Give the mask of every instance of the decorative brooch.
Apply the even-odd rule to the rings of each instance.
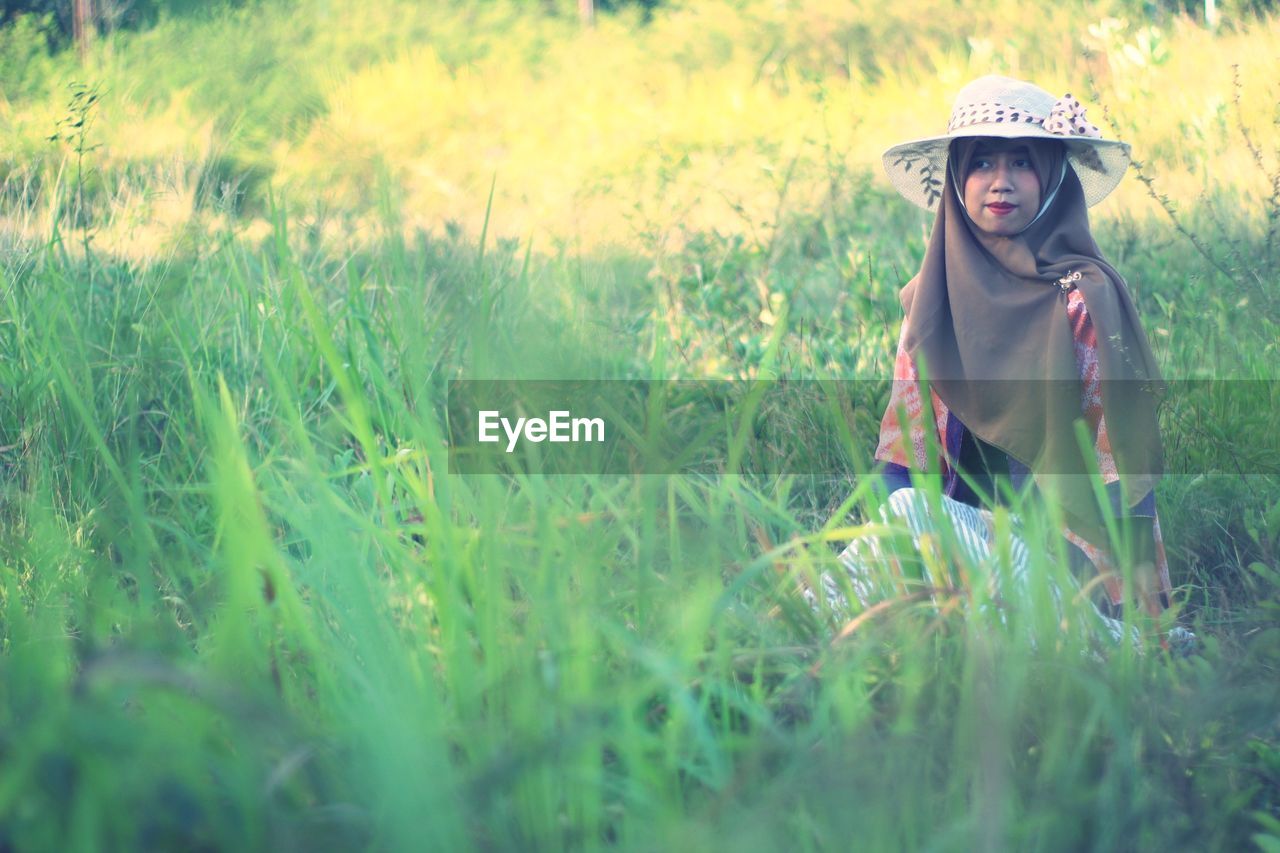
[[[1068,293],[1076,288],[1076,284],[1082,277],[1081,271],[1071,271],[1057,280],[1057,284],[1063,293]]]

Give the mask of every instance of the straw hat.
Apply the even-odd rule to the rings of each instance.
[[[1093,206],[1111,192],[1121,179],[1130,162],[1129,144],[1101,138],[1100,130],[1086,120],[1082,104],[1069,93],[1059,99],[1033,84],[997,75],[987,75],[967,84],[957,95],[946,134],[897,144],[883,154],[883,165],[896,190],[915,205],[932,211],[941,195],[949,147],[953,139],[963,137],[984,137],[1054,139],[1065,143],[1067,158],[1080,180],[1087,204]]]

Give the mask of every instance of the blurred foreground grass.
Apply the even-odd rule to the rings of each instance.
[[[833,646],[836,616],[809,611],[796,586],[833,563],[831,545],[858,534],[866,488],[825,435],[810,436],[828,477],[459,477],[448,475],[438,415],[444,378],[492,371],[547,375],[679,372],[679,321],[652,309],[682,283],[634,276],[630,263],[524,258],[515,250],[423,235],[409,244],[392,228],[370,252],[334,258],[311,250],[280,216],[266,251],[228,240],[212,255],[143,266],[96,255],[74,260],[58,242],[9,256],[5,276],[0,705],[0,830],[16,849],[178,848],[229,849],[795,847],[1062,849],[1237,848],[1274,826],[1277,784],[1276,482],[1255,477],[1172,478],[1164,517],[1205,655],[1180,662],[1120,649],[1097,661],[1082,638],[1060,626],[1042,588],[1007,602],[1007,624],[965,604],[983,588],[981,565],[957,587],[928,573],[903,585],[903,603]],[[816,263],[801,250],[772,254],[731,244],[705,247],[749,303],[751,275]],[[854,356],[864,343],[798,327],[784,333],[775,367],[818,372],[817,358]],[[1253,411],[1228,412],[1242,450],[1259,437]],[[735,304],[723,312],[734,333],[762,327]],[[745,372],[766,357],[750,347],[723,354]],[[1246,363],[1259,344],[1239,323],[1231,337]],[[924,583],[939,588],[941,608],[909,598]],[[893,311],[894,288],[872,290],[875,311]],[[803,431],[802,412],[768,416]],[[574,291],[590,310],[547,295]],[[1038,577],[1057,571],[1038,556]]]
[[[958,83],[994,65],[1074,88],[1087,66],[1207,256],[1147,207],[1137,180],[1101,214],[1098,238],[1133,285],[1160,359],[1172,377],[1273,381],[1276,356],[1275,123],[1259,64],[1276,38],[1272,20],[1213,36],[1177,18],[1162,23],[1168,59],[1137,64],[1122,45],[1096,69],[1073,56],[1081,18],[1024,32],[992,9],[948,8],[952,23],[910,4],[873,19],[813,3],[784,13],[752,4],[663,13],[637,33],[607,19],[595,34],[509,7],[330,2],[291,16],[268,5],[205,21],[175,21],[100,47],[101,98],[56,147],[40,139],[67,110],[66,80],[86,78],[62,57],[7,106],[0,382],[0,849],[455,849],[602,848],[1273,849],[1280,841],[1279,482],[1251,471],[1276,468],[1271,409],[1193,399],[1163,418],[1172,466],[1194,470],[1206,446],[1235,471],[1167,478],[1159,496],[1175,573],[1205,654],[1182,662],[1120,649],[1099,661],[1034,588],[997,619],[979,608],[987,565],[955,579],[919,565],[899,604],[834,645],[839,618],[806,608],[797,591],[872,514],[849,442],[873,442],[885,389],[860,382],[843,440],[810,411],[763,411],[759,421],[811,450],[811,478],[733,471],[710,477],[451,477],[439,419],[448,378],[724,377],[883,378],[898,318],[897,289],[919,262],[926,221],[862,169],[885,142],[935,130]],[[1214,113],[1147,110],[1155,91],[1161,104],[1216,97]],[[1230,65],[1242,64],[1242,112],[1262,168],[1236,122]],[[494,171],[491,229],[480,239]],[[935,603],[909,597],[937,586]]]

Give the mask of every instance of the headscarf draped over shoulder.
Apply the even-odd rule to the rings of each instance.
[[[1124,279],[1104,258],[1090,232],[1085,197],[1075,170],[1065,162],[1065,146],[1056,140],[1025,139],[1041,186],[1041,213],[1022,233],[996,237],[975,227],[958,195],[980,137],[960,137],[951,142],[941,201],[919,274],[901,292],[907,326],[905,346],[944,403],[975,435],[1030,466],[1043,490],[1057,495],[1076,527],[1100,532],[1099,508],[1087,473],[1093,461],[1083,450],[1074,426],[1081,417],[1081,387],[1074,340],[1065,305],[1070,288],[1079,288],[1096,331],[1104,416],[1125,499],[1133,506],[1152,489],[1163,468],[1155,408],[1164,386]]]

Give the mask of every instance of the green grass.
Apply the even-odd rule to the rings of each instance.
[[[242,234],[261,234],[274,197],[288,197],[297,223],[358,244],[380,225],[385,196],[394,195],[406,226],[480,234],[490,188],[497,177],[491,233],[550,246],[660,245],[675,251],[684,237],[713,232],[768,236],[782,207],[817,207],[839,170],[875,171],[888,145],[941,131],[955,91],[968,79],[993,72],[1027,76],[1053,92],[1081,94],[1104,132],[1130,142],[1148,172],[1181,203],[1211,189],[1255,210],[1275,201],[1268,176],[1274,171],[1274,56],[1280,53],[1280,24],[1231,11],[1218,31],[1123,0],[1043,4],[1029,17],[1017,4],[911,0],[880,8],[829,0],[709,0],[660,8],[643,27],[634,14],[602,15],[596,28],[583,32],[573,14],[553,15],[526,3],[386,0],[264,0],[163,19],[145,32],[113,32],[96,43],[82,66],[73,53],[44,57],[29,18],[0,39],[0,69],[5,69],[0,130],[0,175],[35,190],[56,183],[66,147],[47,143],[75,82],[97,85],[105,96],[92,117],[94,159],[87,190],[101,227],[98,245],[140,261],[165,253],[193,221]],[[1128,180],[1099,210],[1106,218],[1149,217],[1159,210],[1140,183]],[[1240,135],[1241,127],[1258,138],[1262,171]]]
[[[128,127],[109,117],[88,134],[80,182],[73,150],[9,170],[0,295],[0,849],[285,849],[1275,849],[1280,843],[1280,480],[1254,472],[1276,469],[1270,383],[1240,396],[1193,388],[1162,414],[1171,468],[1211,473],[1165,478],[1160,515],[1187,619],[1205,646],[1187,661],[1120,648],[1098,656],[1080,627],[1086,611],[1068,607],[1063,630],[1040,582],[1001,608],[984,607],[987,567],[908,560],[895,605],[834,643],[847,617],[807,607],[799,592],[876,513],[860,464],[875,439],[898,318],[897,290],[919,263],[928,219],[879,187],[861,166],[819,153],[820,192],[795,196],[771,182],[770,220],[755,228],[745,207],[716,228],[636,212],[632,246],[600,246],[505,237],[502,190],[465,199],[486,229],[424,229],[392,163],[354,208],[280,196],[266,176],[291,162],[255,160],[274,141],[302,138],[311,90],[281,76],[258,88],[232,67],[171,69],[138,46],[180,29],[201,56],[246,20],[247,13],[182,23],[115,43],[116,73],[152,94],[112,101],[110,111],[163,100],[146,86],[189,91],[187,104],[249,102],[226,177],[258,174],[267,190],[242,204],[202,196],[207,160],[160,163],[91,148]],[[729,425],[755,438],[735,470],[691,476],[452,476],[444,440],[444,390],[450,378],[756,378],[851,379],[843,424],[825,405],[765,403]],[[1232,175],[1243,186],[1182,203],[1178,220],[1208,248],[1208,258],[1164,218],[1116,211],[1095,223],[1101,245],[1132,283],[1160,362],[1177,379],[1274,380],[1279,262],[1264,170]],[[187,191],[203,199],[152,243],[116,239],[148,228],[128,213]],[[329,54],[313,33],[279,50],[357,64],[386,58],[376,14],[363,61],[354,44]],[[657,31],[684,35],[670,50],[693,69],[723,60],[715,39],[697,40],[674,13]],[[472,41],[455,37],[456,63],[491,54],[502,22]],[[526,32],[561,46],[575,44],[567,22],[540,22]],[[801,449],[794,468],[823,475],[777,475],[775,455]],[[1035,555],[1036,578],[1062,577],[1050,549]],[[1054,529],[1040,506],[1020,508],[1032,531]],[[228,49],[248,63],[267,60],[244,45]],[[35,96],[18,109],[35,125]]]
[[[805,293],[834,292],[849,274],[833,245],[868,244],[867,224],[848,215],[834,233],[800,216],[780,249],[712,238],[655,286],[636,259],[525,258],[521,247],[388,233],[374,250],[340,258],[309,249],[282,215],[262,250],[228,240],[213,254],[139,266],[96,254],[77,258],[59,241],[14,252],[5,266],[3,621],[0,825],[19,850],[151,845],[282,849],[741,846],[751,849],[842,846],[852,838],[872,849],[1239,847],[1277,807],[1275,583],[1273,537],[1248,521],[1275,506],[1276,482],[1217,477],[1191,488],[1176,478],[1163,492],[1178,582],[1192,585],[1206,651],[1185,663],[1119,652],[1095,662],[1035,597],[1012,607],[1008,627],[963,606],[903,605],[831,647],[838,620],[807,610],[797,582],[831,563],[832,545],[850,534],[834,511],[859,482],[844,456],[810,460],[833,477],[450,477],[438,419],[444,379],[480,375],[676,375],[693,371],[677,352],[728,345],[726,376],[758,373],[768,334],[751,281],[808,270]],[[800,293],[773,368],[791,376],[875,373],[862,348],[889,346],[887,329],[868,342],[835,315],[799,331]],[[895,253],[886,241],[860,306],[841,308],[852,316],[893,315]],[[908,212],[862,185],[844,210]],[[1262,344],[1240,325],[1226,341],[1244,360]],[[692,286],[682,277],[714,257],[714,281]],[[791,430],[817,429],[803,413],[771,412]],[[526,366],[538,333],[555,335],[541,344],[551,362]],[[1026,631],[1056,639],[1029,647]]]

